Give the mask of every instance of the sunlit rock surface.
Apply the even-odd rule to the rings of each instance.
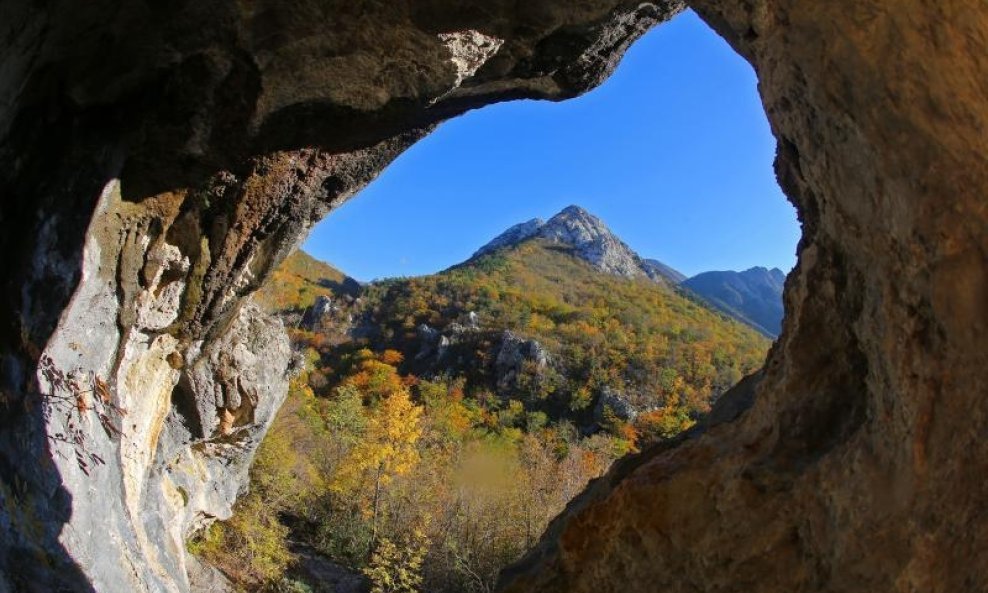
[[[643,259],[609,229],[604,222],[581,207],[573,205],[565,208],[547,221],[534,219],[511,227],[475,252],[474,258],[497,252],[501,249],[517,245],[527,240],[542,239],[572,250],[573,255],[585,261],[599,271],[629,278],[647,277],[660,282],[672,282],[671,277],[677,273],[660,262]]]
[[[692,5],[755,66],[766,110],[779,143],[775,171],[804,223],[798,266],[786,282],[787,317],[750,406],[735,419],[751,390],[721,398],[716,426],[621,463],[570,506],[528,558],[502,577],[502,589],[512,593],[634,591],[858,592],[988,591],[988,516],[984,511],[988,452],[982,435],[988,427],[988,205],[988,98],[983,84],[988,67],[988,13],[977,1],[819,2],[810,0],[696,1]]]
[[[286,392],[291,357],[283,328],[249,304],[250,296],[323,215],[356,193],[400,152],[444,119],[490,102],[526,97],[558,100],[577,95],[605,80],[628,45],[650,27],[681,10],[681,2],[596,1],[577,5],[559,0],[524,3],[284,1],[237,2],[221,0],[153,5],[117,0],[49,5],[23,0],[5,2],[0,27],[0,250],[5,256],[0,293],[0,386],[0,591],[186,592],[190,589],[189,567],[197,584],[216,576],[187,561],[184,540],[194,530],[228,514],[244,487],[252,455]]]
[[[2,411],[0,421],[0,591],[189,591],[183,535],[229,510],[257,442],[284,392],[289,355],[278,326],[248,306],[247,299],[322,215],[353,195],[399,153],[445,118],[494,101],[525,97],[563,99],[599,84],[637,35],[683,8],[679,2],[476,2],[210,1],[151,5],[115,0],[55,4],[10,0],[0,21],[0,234]],[[804,225],[798,266],[786,283],[787,320],[763,374],[722,399],[707,426],[620,464],[570,506],[533,553],[501,579],[504,591],[988,591],[988,517],[985,513],[988,415],[988,274],[988,98],[988,18],[981,0],[821,2],[813,0],[694,0],[693,7],[754,65],[779,149],[776,170]]]

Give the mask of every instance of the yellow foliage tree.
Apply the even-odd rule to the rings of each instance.
[[[340,492],[351,492],[364,496],[364,507],[372,518],[372,538],[375,542],[383,492],[394,478],[405,474],[412,470],[420,459],[416,444],[422,434],[421,418],[422,408],[412,402],[407,388],[399,387],[378,402],[377,406],[370,412],[364,439],[354,447],[341,465],[334,482],[334,488]],[[368,483],[372,486],[368,495],[366,487]]]
[[[391,394],[396,392],[404,387],[402,379],[394,366],[371,357],[366,357],[357,364],[357,372],[348,378],[345,383],[354,386],[371,399],[385,399]]]

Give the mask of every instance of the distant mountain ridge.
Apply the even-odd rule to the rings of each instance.
[[[475,252],[471,260],[536,239],[572,248],[574,256],[588,263],[598,271],[629,278],[646,277],[662,284],[684,287],[705,301],[714,308],[772,338],[779,336],[783,314],[782,293],[786,274],[776,268],[755,267],[742,272],[730,271],[714,271],[702,273],[690,278],[659,260],[643,258],[612,232],[603,221],[579,206],[571,205],[546,221],[537,218],[512,226]]]
[[[590,265],[594,270],[619,277],[649,279],[672,289],[685,290],[704,301],[707,305],[771,338],[779,336],[784,312],[782,298],[785,274],[777,268],[754,267],[744,271],[708,271],[689,277],[658,260],[643,258],[613,233],[600,218],[575,205],[564,209],[547,221],[537,218],[512,226],[475,252],[471,259],[453,268],[464,266],[495,252],[510,250],[533,241],[541,241],[544,245],[565,247],[568,254]],[[301,310],[312,307],[319,297],[346,294],[354,296],[361,291],[359,283],[331,266],[300,251],[276,271],[274,280],[258,293],[262,303],[277,310],[290,302]]]
[[[475,259],[502,249],[515,246],[533,239],[541,239],[573,248],[573,255],[585,261],[599,271],[629,278],[644,277],[672,285],[678,284],[686,277],[670,267],[655,260],[646,260],[642,258],[610,230],[603,221],[579,206],[572,205],[565,208],[547,221],[536,218],[513,226],[475,252],[471,259]]]
[[[773,338],[779,335],[784,312],[782,296],[786,274],[777,268],[754,267],[741,272],[731,271],[712,271],[699,274],[682,282],[681,285],[699,295],[712,305],[727,314],[747,324],[766,335]]]

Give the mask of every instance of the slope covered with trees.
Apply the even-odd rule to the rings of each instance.
[[[248,590],[331,591],[295,560],[300,553],[316,553],[362,576],[373,591],[491,592],[499,570],[528,550],[564,505],[620,456],[690,427],[721,393],[761,364],[769,341],[668,283],[604,273],[575,255],[568,245],[536,237],[489,252],[441,273],[425,277],[387,280],[360,287],[301,252],[289,259],[261,297],[265,304],[289,317],[293,340],[304,362],[252,472],[252,486],[233,521],[213,526],[191,546]]]
[[[284,314],[292,312],[300,313],[313,306],[319,297],[338,297],[353,296],[360,292],[360,285],[354,280],[332,266],[314,258],[304,251],[298,250],[287,259],[272,274],[271,278],[254,297],[267,310]]]
[[[490,395],[522,401],[527,408],[541,410],[554,420],[567,419],[585,427],[599,417],[601,393],[638,413],[651,412],[680,419],[668,432],[677,432],[707,410],[713,399],[761,364],[768,342],[747,327],[726,318],[685,293],[643,277],[627,278],[599,272],[572,254],[570,247],[536,239],[481,257],[435,276],[387,281],[370,286],[365,294],[369,306],[366,322],[372,326],[370,343],[377,349],[389,348],[403,352],[406,362],[401,369],[417,374],[450,374],[466,377],[468,394],[481,399]],[[525,356],[520,369],[502,368],[497,359],[506,357],[505,331],[522,340],[534,340],[546,354],[546,364]],[[442,356],[423,356],[430,338],[423,325],[437,332],[449,342]]]

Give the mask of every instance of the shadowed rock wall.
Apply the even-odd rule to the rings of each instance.
[[[538,550],[502,578],[504,592],[698,591],[948,592],[988,590],[988,519],[983,502],[988,494],[988,455],[983,436],[988,424],[988,86],[988,11],[977,1],[825,2],[794,0],[727,2],[695,0],[695,9],[756,67],[762,97],[778,142],[777,175],[804,222],[798,266],[787,281],[785,330],[772,351],[750,407],[737,418],[626,461],[596,483],[553,524]],[[737,413],[745,389],[725,400],[718,422]]]
[[[0,20],[0,207],[0,252],[8,256],[0,275],[0,350],[3,392],[0,441],[0,591],[188,591],[185,537],[215,519],[229,516],[256,448],[287,390],[291,354],[283,329],[249,303],[249,296],[324,214],[356,193],[405,148],[446,118],[491,102],[524,97],[558,99],[574,96],[602,82],[633,39],[683,8],[677,1],[512,2],[282,0],[145,3],[118,0],[42,3],[10,0]]]
[[[322,215],[354,194],[395,156],[445,118],[489,102],[524,97],[567,99],[603,81],[631,40],[682,8],[679,2],[560,1],[180,1],[154,6],[117,0],[40,3],[10,0],[0,27],[0,252],[8,256],[0,275],[3,413],[0,417],[0,590],[188,591],[183,540],[190,531],[230,511],[255,448],[284,394],[290,357],[283,331],[248,303],[249,296]],[[988,589],[988,518],[984,513],[988,379],[988,207],[988,16],[980,0],[820,2],[808,0],[694,0],[694,8],[756,67],[767,113],[779,142],[776,173],[804,222],[799,265],[786,284],[787,323],[761,377],[741,383],[702,430],[623,462],[587,490],[552,526],[538,549],[501,579],[507,591],[952,591]]]

